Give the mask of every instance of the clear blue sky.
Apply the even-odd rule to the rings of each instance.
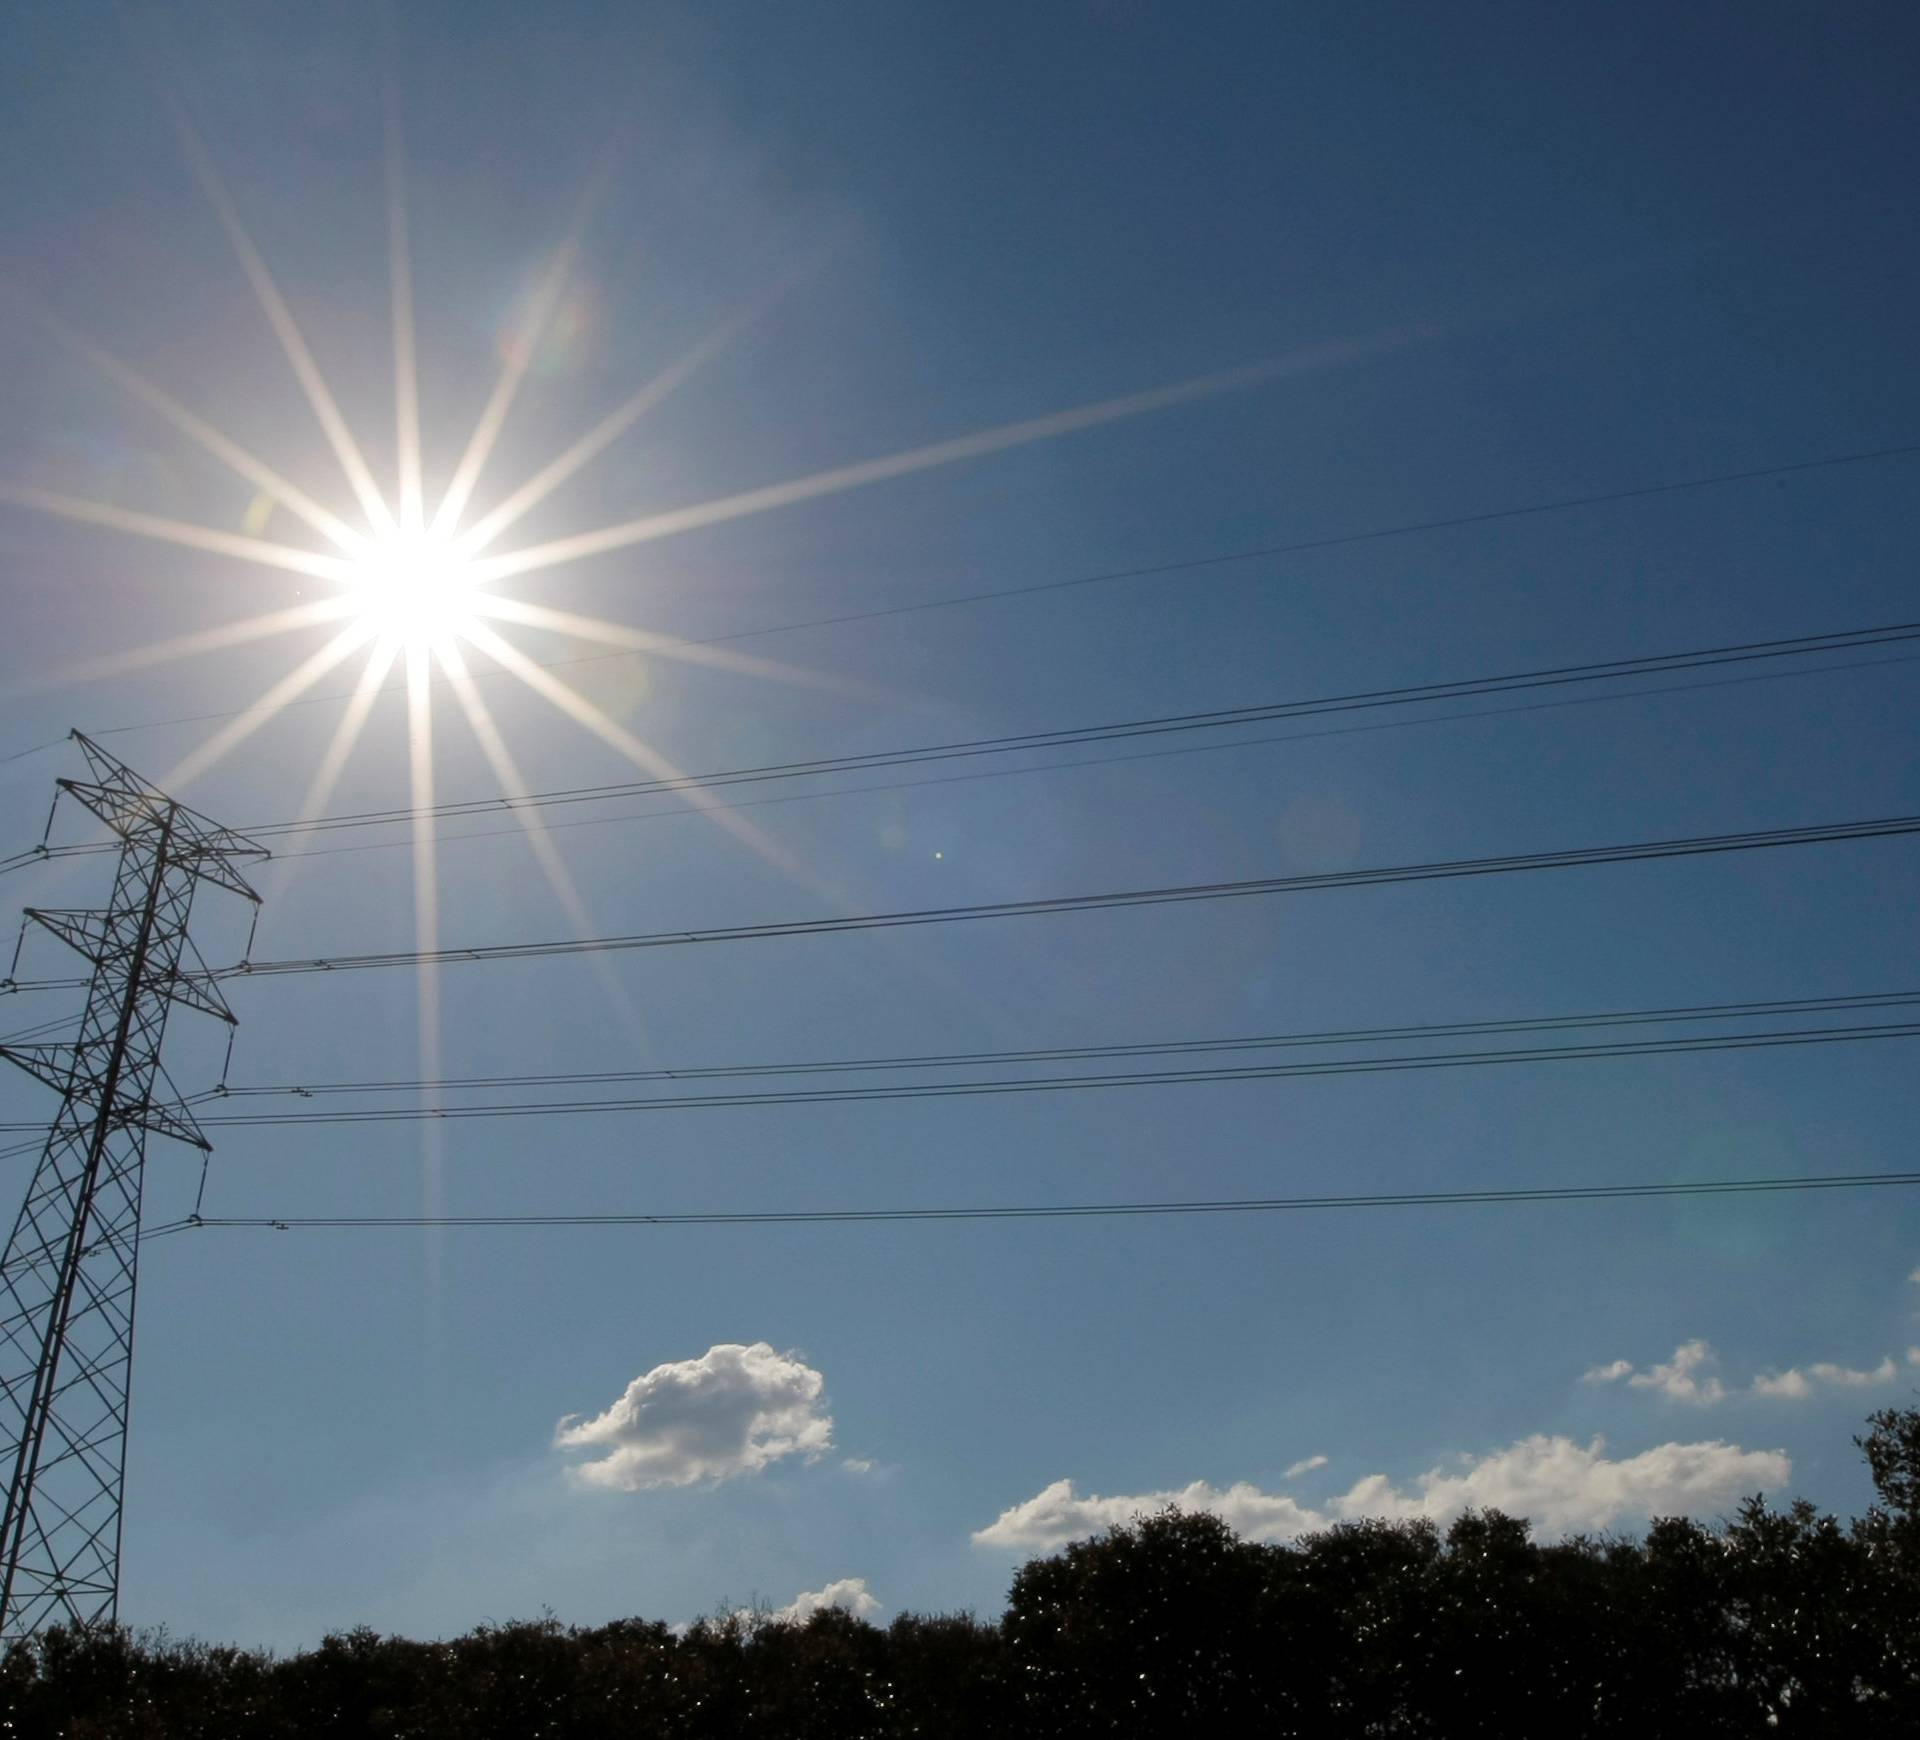
[[[1304,361],[1267,382],[502,581],[513,596],[779,662],[800,681],[647,656],[556,672],[676,764],[701,771],[1903,621],[1914,609],[1915,459],[1883,461],[1236,565],[769,634],[787,624],[1916,441],[1913,12],[1888,6],[1057,6],[404,5],[398,29],[429,503],[445,482],[595,165],[612,165],[567,292],[474,497],[482,511],[743,306],[760,316],[501,541],[505,550],[1274,357]],[[1243,1522],[1477,1498],[1630,1528],[1650,1504],[1714,1515],[1755,1483],[1857,1509],[1867,1492],[1848,1434],[1920,1383],[1920,1213],[1892,1191],[1769,1199],[1053,1224],[187,1234],[145,1255],[122,1608],[130,1621],[289,1647],[355,1622],[431,1635],[530,1612],[667,1618],[862,1578],[882,1609],[996,1608],[1023,1553],[1117,1501],[1205,1484]],[[583,959],[447,968],[442,1029],[450,1074],[715,1064],[1172,1039],[1914,988],[1915,846],[1895,840],[1672,863],[605,957],[620,999]],[[1920,811],[1912,663],[1654,697],[867,793],[824,780],[743,812],[777,857],[664,800],[570,812],[554,837],[599,933],[699,927],[1846,820]],[[382,485],[396,470],[377,14],[334,6],[85,4],[8,12],[0,480],[317,549],[315,536],[48,332],[49,308],[344,516],[354,499],[172,129],[172,80]],[[443,1204],[457,1213],[967,1205],[1878,1171],[1911,1166],[1920,1083],[1901,1043],[1188,1088],[456,1124],[443,1132]],[[77,724],[159,778],[220,726],[157,722],[242,708],[322,642],[321,629],[52,687],[67,668],[312,597],[328,584],[33,511],[0,500],[0,750],[31,749]],[[235,1083],[418,1075],[414,976],[403,971],[241,983]],[[405,1125],[223,1133],[206,1207],[228,1215],[418,1213],[431,1160]],[[415,937],[413,863],[404,845],[273,866],[256,956],[407,947]],[[562,936],[576,928],[509,822],[440,849],[440,935],[452,945]],[[343,708],[292,707],[181,794],[235,826],[294,814]],[[531,786],[627,778],[616,752],[502,676],[482,687]],[[383,697],[328,809],[406,803],[405,710]],[[67,750],[0,765],[9,851],[33,842]],[[499,785],[442,688],[434,743],[440,794],[483,797]],[[149,1216],[191,1207],[198,1156],[153,1143]],[[590,1446],[555,1448],[557,1420],[602,1417],[636,1378],[681,1361]],[[100,899],[96,871],[9,878],[7,904]],[[219,1051],[182,1016],[176,1076],[205,1086]],[[516,629],[537,659],[596,650],[562,634]],[[232,958],[234,913],[208,899],[206,948]],[[44,1116],[42,1089],[0,1086],[0,1116]],[[5,1031],[55,1010],[4,1002]]]

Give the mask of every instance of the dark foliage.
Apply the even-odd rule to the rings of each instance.
[[[1920,1732],[1920,1409],[1875,1414],[1861,1440],[1881,1504],[1848,1525],[1799,1502],[1775,1511],[1756,1496],[1720,1527],[1662,1519],[1643,1538],[1533,1542],[1523,1521],[1490,1512],[1465,1514],[1443,1533],[1428,1523],[1351,1522],[1286,1546],[1246,1542],[1214,1517],[1167,1511],[1022,1567],[998,1627],[961,1617],[903,1616],[883,1630],[831,1609],[798,1626],[733,1615],[678,1631],[636,1620],[585,1630],[547,1621],[486,1627],[446,1643],[421,1643],[355,1630],[290,1659],[124,1632],[54,1633],[0,1660],[0,1736],[78,1740],[708,1740],[761,1734],[772,1740],[958,1740],[962,1736],[1687,1736],[1902,1736]]]

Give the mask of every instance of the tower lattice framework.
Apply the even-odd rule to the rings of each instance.
[[[178,1002],[232,1024],[234,1016],[187,935],[193,897],[203,881],[259,902],[237,866],[269,856],[263,848],[181,805],[76,731],[91,779],[57,781],[121,840],[111,900],[100,910],[28,909],[27,917],[87,959],[92,969],[77,1037],[69,1043],[0,1046],[0,1054],[58,1091],[61,1101],[0,1262],[0,1475],[8,1480],[0,1544],[0,1641],[13,1642],[59,1624],[88,1627],[115,1622],[146,1137],[152,1132],[210,1148],[160,1062],[169,1011]]]

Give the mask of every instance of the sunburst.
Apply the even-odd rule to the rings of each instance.
[[[602,419],[476,511],[476,503],[526,371],[563,299],[616,154],[605,154],[536,288],[476,424],[436,503],[424,499],[404,132],[397,84],[389,73],[383,104],[396,471],[390,492],[375,476],[239,207],[184,105],[163,90],[184,155],[332,452],[355,508],[341,512],[223,432],[148,377],[60,319],[44,316],[59,339],[312,533],[313,545],[292,543],[0,480],[0,499],[62,518],[324,583],[320,598],[167,640],[61,673],[90,679],[282,635],[322,631],[322,642],[164,775],[176,787],[204,774],[292,702],[351,659],[363,661],[340,721],[304,795],[301,814],[316,814],[333,791],[395,666],[404,673],[411,794],[415,815],[416,916],[425,948],[435,934],[433,691],[447,691],[505,791],[525,790],[517,765],[476,687],[469,652],[517,679],[570,721],[654,777],[681,776],[667,758],[530,657],[502,630],[520,626],[764,677],[806,680],[804,673],[731,651],[681,644],[634,627],[553,609],[503,592],[505,582],[592,557],[1315,369],[1396,340],[1392,334],[1349,345],[1326,346],[1054,412],[518,548],[497,548],[512,528],[761,319],[804,267],[744,303]],[[585,929],[587,913],[536,811],[518,808],[537,859],[569,918]],[[716,807],[710,816],[736,839],[794,875],[804,874],[740,816]],[[423,1015],[434,1000],[423,984]]]

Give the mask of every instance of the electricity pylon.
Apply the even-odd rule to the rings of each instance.
[[[192,897],[203,880],[259,903],[236,866],[269,856],[262,847],[182,806],[75,731],[92,778],[56,782],[121,839],[112,898],[99,910],[28,910],[27,916],[93,964],[78,1034],[71,1043],[0,1046],[0,1054],[55,1089],[62,1098],[0,1264],[0,1476],[8,1480],[0,1544],[0,1645],[27,1638],[55,1625],[87,1627],[115,1623],[145,1144],[149,1132],[211,1147],[160,1064],[168,1012],[177,1001],[233,1025],[235,1018],[187,936]]]

